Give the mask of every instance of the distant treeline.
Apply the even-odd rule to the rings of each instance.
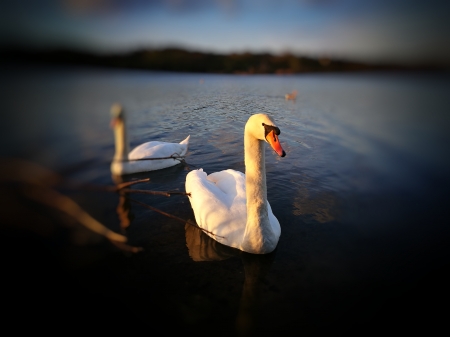
[[[412,67],[390,64],[372,64],[324,58],[315,58],[299,56],[288,53],[281,55],[274,55],[266,53],[247,53],[219,54],[196,52],[175,48],[142,50],[123,54],[101,55],[71,50],[61,50],[34,51],[19,49],[9,49],[1,52],[2,58],[17,61],[24,61],[44,63],[84,65],[164,71],[239,74],[289,74],[319,72],[365,71],[374,70],[408,70],[413,69],[438,70],[440,68],[428,65]]]

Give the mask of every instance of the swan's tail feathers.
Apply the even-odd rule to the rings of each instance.
[[[189,135],[181,142],[179,143],[182,145],[186,145],[186,148],[184,149],[183,150],[182,156],[186,155],[187,151],[188,151],[189,143],[190,135]]]
[[[188,145],[189,143],[190,135],[188,135],[184,140],[180,142],[180,144],[184,144]]]

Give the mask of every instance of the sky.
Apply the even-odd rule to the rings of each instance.
[[[177,47],[206,52],[224,53],[241,52],[267,52],[275,54],[290,52],[301,56],[330,57],[371,62],[422,63],[426,62],[450,66],[450,1],[435,0],[231,0],[41,0],[4,1],[0,6],[0,46],[15,44],[36,47],[69,47],[101,53],[124,52],[145,48]]]

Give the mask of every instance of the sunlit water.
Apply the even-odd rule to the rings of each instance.
[[[60,187],[59,191],[75,200],[84,210],[112,230],[125,234],[130,245],[145,248],[138,254],[126,253],[80,226],[69,217],[17,195],[12,203],[5,201],[13,192],[1,193],[6,205],[16,205],[2,215],[3,258],[10,285],[16,294],[10,305],[21,312],[22,320],[51,326],[59,321],[82,327],[146,329],[150,335],[158,331],[224,336],[289,333],[310,335],[327,330],[337,335],[376,331],[437,326],[444,317],[440,310],[448,266],[448,196],[450,160],[450,77],[445,74],[339,74],[288,76],[244,76],[160,73],[80,68],[45,68],[17,65],[2,70],[2,114],[0,155],[4,158],[22,157],[62,174],[65,179],[82,183],[114,185],[108,168],[114,152],[113,133],[109,127],[111,103],[120,102],[126,109],[131,147],[150,140],[178,142],[192,135],[186,164],[159,171],[128,176],[125,181],[149,177],[151,182],[132,186],[139,189],[184,191],[184,180],[190,169],[202,168],[208,173],[230,168],[244,172],[243,133],[245,122],[252,113],[270,113],[281,130],[280,141],[287,154],[283,159],[266,147],[268,198],[283,231],[276,251],[266,256],[254,256],[223,247],[183,223],[132,203],[123,202],[116,193]],[[187,196],[134,195],[130,197],[186,220],[195,220]],[[299,90],[296,101],[284,100],[284,93]],[[47,312],[36,303],[46,303]]]

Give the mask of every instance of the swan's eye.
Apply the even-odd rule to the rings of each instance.
[[[265,129],[265,137],[266,139],[268,135],[272,130],[274,133],[274,135],[280,135],[280,129],[278,127],[270,125],[268,125],[264,123],[262,123],[262,125]]]

